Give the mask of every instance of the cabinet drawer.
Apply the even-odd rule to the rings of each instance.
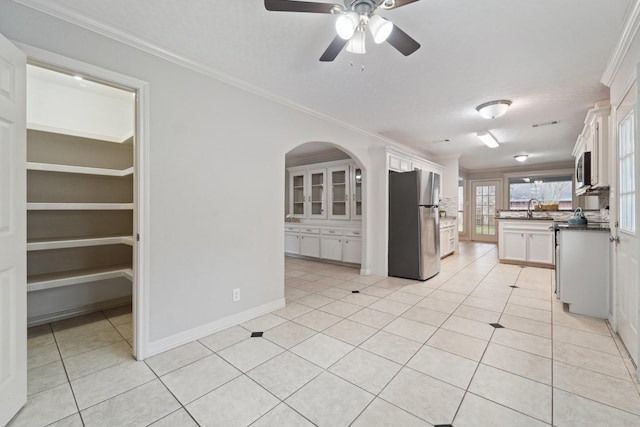
[[[345,230],[344,233],[345,236],[354,237],[361,237],[362,235],[361,231],[359,230]]]
[[[338,236],[342,236],[344,232],[340,229],[322,229],[321,232],[322,235]]]
[[[310,234],[320,234],[320,228],[316,227],[301,227],[300,230],[301,233]]]
[[[290,233],[298,233],[300,230],[301,229],[297,226],[285,226],[285,232]]]

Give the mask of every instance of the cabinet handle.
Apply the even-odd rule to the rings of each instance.
[[[348,244],[349,242],[350,241],[346,240],[345,243]]]
[[[339,243],[341,243],[341,240],[339,240]]]
[[[521,233],[521,237],[524,237],[524,233]]]

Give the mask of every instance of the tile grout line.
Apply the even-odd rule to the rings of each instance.
[[[79,416],[83,427],[86,425],[76,397],[76,394],[71,382],[67,369],[65,361],[60,349],[56,335],[53,329],[53,324],[49,322],[49,326],[55,343],[56,343],[56,347],[59,353],[62,364],[65,371],[65,375],[75,403],[77,410]],[[54,422],[60,421],[59,419]]]
[[[469,391],[471,386],[484,357],[493,337],[495,333],[496,329],[494,328],[488,340],[486,345],[480,358],[477,362],[477,364],[464,392],[463,396],[455,412],[452,421],[452,425],[455,420],[461,408],[465,398],[468,393],[475,394]],[[490,272],[493,271],[498,263],[491,268],[483,278],[483,280],[487,277]],[[506,301],[502,312],[498,320],[498,324],[507,305]],[[474,289],[475,290],[482,283],[482,279]],[[515,284],[521,273],[520,271],[514,283]],[[513,287],[509,294],[509,298],[513,292]],[[487,399],[492,402],[499,404],[498,402],[494,402],[493,400]],[[466,299],[466,297],[463,301],[463,304]]]

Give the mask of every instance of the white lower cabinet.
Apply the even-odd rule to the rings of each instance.
[[[320,227],[301,227],[300,232],[300,254],[304,256],[315,257],[320,257]]]
[[[362,256],[362,242],[361,238],[357,237],[345,236],[343,247],[343,262],[353,263],[360,264]]]
[[[360,264],[361,262],[362,245],[361,232],[357,229],[353,229],[321,227],[309,227],[295,224],[297,225],[285,225],[285,253],[292,255],[299,255],[342,262]]]
[[[342,261],[342,237],[335,237],[321,236],[321,258],[326,259],[337,261]]]
[[[500,260],[524,261],[523,262],[527,260],[527,239],[524,231],[518,231],[506,230],[501,233],[499,248],[500,246]]]
[[[553,232],[536,232],[530,231],[528,234],[528,261],[531,262],[545,264],[554,264],[554,236]]]
[[[291,233],[285,232],[285,253],[291,254],[295,254],[300,255],[300,238],[299,233]]]
[[[549,221],[533,220],[535,221],[520,220],[508,221],[500,220],[499,227],[499,261],[506,261],[537,264],[554,265],[554,239],[553,222]]]
[[[300,239],[300,254],[304,256],[315,257],[320,257],[320,235],[306,234],[302,233]]]
[[[456,242],[456,233],[457,233],[455,220],[442,220],[440,223],[440,252],[441,258],[446,256],[455,252]]]

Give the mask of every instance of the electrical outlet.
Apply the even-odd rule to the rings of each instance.
[[[232,292],[232,302],[236,302],[240,301],[240,288],[234,288]]]

